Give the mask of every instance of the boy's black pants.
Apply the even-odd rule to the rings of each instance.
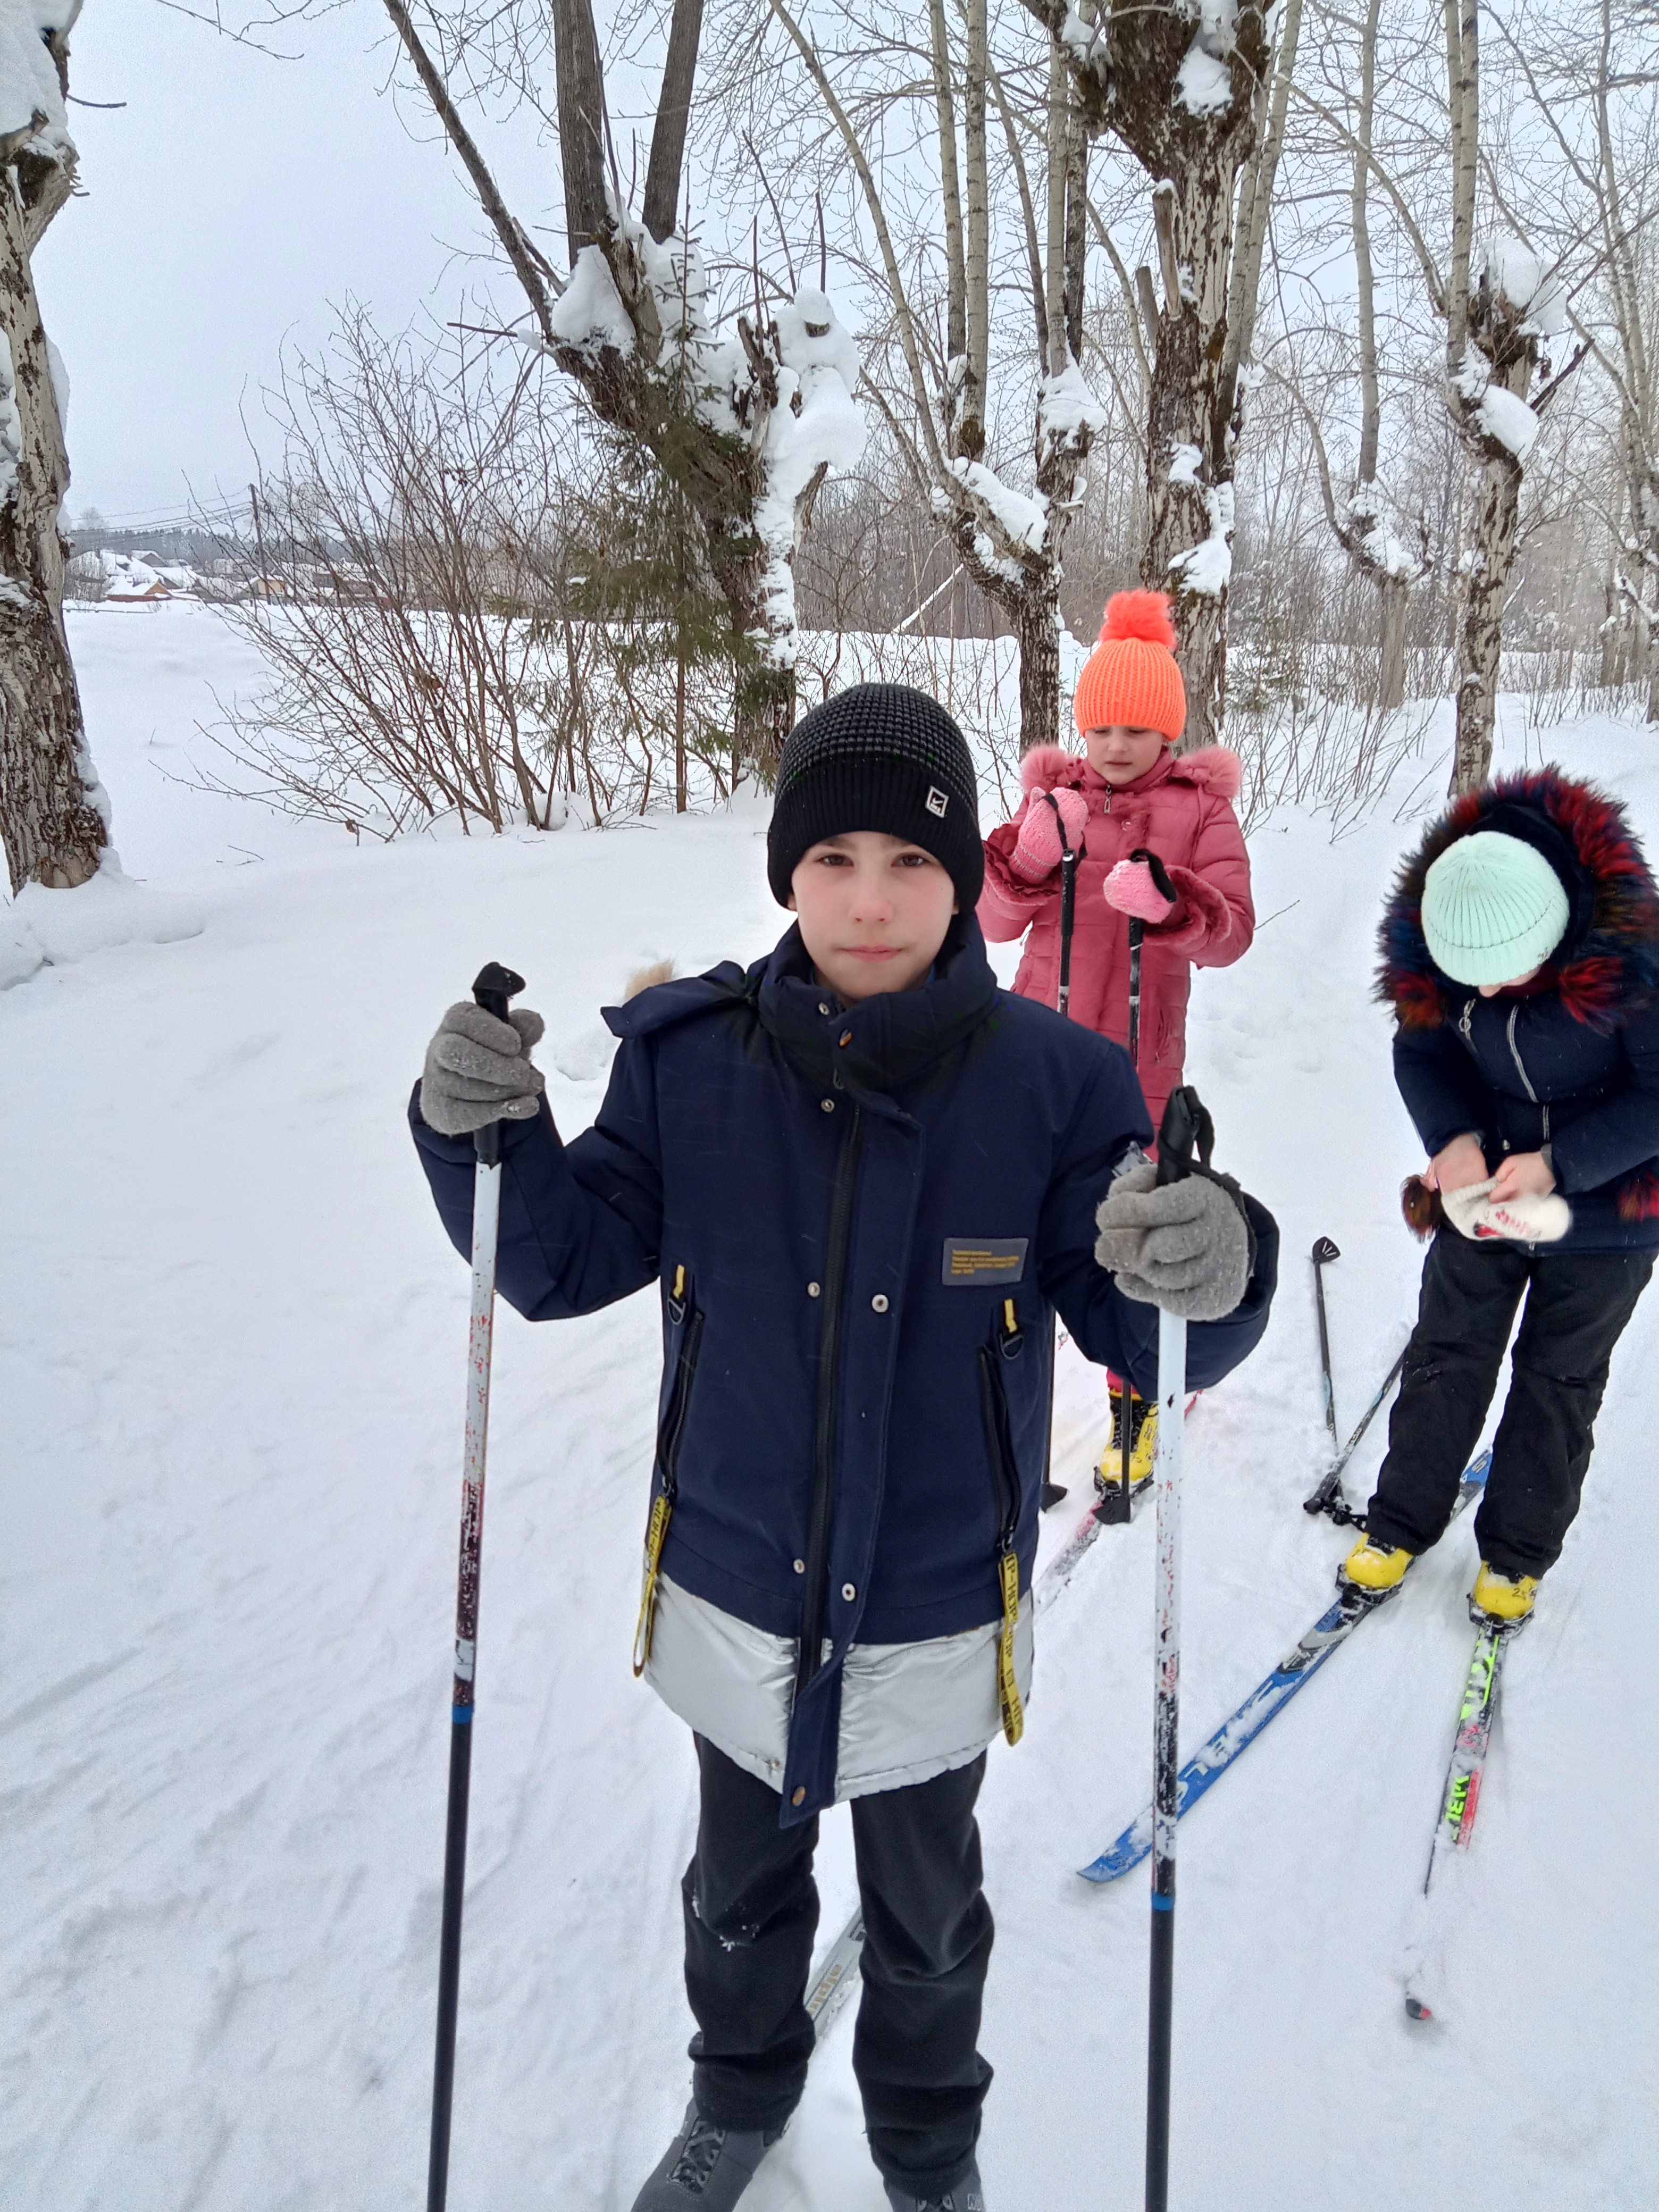
[[[1528,1302],[1512,1353],[1510,1385],[1494,1443],[1492,1468],[1474,1523],[1481,1558],[1505,1576],[1541,1576],[1553,1564],[1577,1511],[1612,1352],[1654,1269],[1652,1253],[1534,1255],[1503,1242],[1474,1242],[1447,1225],[1437,1234],[1425,1261],[1419,1313],[1390,1425],[1389,1446],[1367,1515],[1368,1534],[1381,1545],[1420,1553],[1435,1544],[1448,1523],[1458,1483],[1486,1418],[1515,1312],[1524,1292]]]
[[[866,1934],[860,2008],[852,2056],[873,2157],[884,2175],[930,2195],[951,2189],[969,2163],[993,2069],[976,2052],[982,1991],[993,1939],[974,1808],[986,1767],[983,1753],[971,1764],[921,1784],[854,1799],[850,1807]],[[696,2106],[710,2124],[744,2130],[780,2129],[800,2099],[815,2034],[804,2007],[819,1907],[811,1868],[817,1821],[781,1830],[779,1795],[698,1736],[702,1804],[696,1853],[683,1880],[688,1996],[699,2028],[690,2045]]]

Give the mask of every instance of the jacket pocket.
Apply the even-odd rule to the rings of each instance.
[[[646,1536],[643,1589],[633,1650],[633,1673],[638,1678],[649,1659],[654,1623],[660,1559],[677,1494],[678,1462],[696,1376],[705,1316],[692,1303],[690,1281],[685,1267],[679,1266],[665,1306],[670,1324],[678,1340],[672,1381],[659,1430],[650,1512]]]
[[[1012,1439],[1001,1364],[1019,1356],[1024,1342],[1012,1298],[1003,1300],[992,1345],[981,1345],[978,1355],[981,1406],[997,1522],[996,1558],[1003,1617],[997,1651],[999,1705],[1005,1736],[1011,1745],[1018,1742],[1024,1732],[1023,1704],[1018,1689],[1014,1662],[1015,1632],[1019,1614],[1019,1565],[1015,1543],[1020,1503],[1018,1471]]]

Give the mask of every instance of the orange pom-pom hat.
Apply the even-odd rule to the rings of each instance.
[[[1184,685],[1172,650],[1177,640],[1166,594],[1147,589],[1118,592],[1106,604],[1099,642],[1083,669],[1074,693],[1074,719],[1079,733],[1115,726],[1158,730],[1172,744],[1181,737],[1187,719]]]

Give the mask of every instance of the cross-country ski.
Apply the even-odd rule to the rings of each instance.
[[[1178,1780],[1178,1815],[1182,1815],[1204,1796],[1350,1636],[1393,1592],[1377,1597],[1352,1586],[1341,1591],[1315,1623],[1233,1713],[1181,1767]],[[1103,1852],[1079,1870],[1085,1879],[1098,1885],[1113,1881],[1142,1863],[1153,1847],[1153,1809],[1148,1806]],[[1460,1513],[1481,1493],[1490,1464],[1491,1452],[1484,1452],[1469,1467],[1461,1481],[1454,1512]]]
[[[1420,1896],[1414,1907],[1405,1966],[1405,2008],[1411,2020],[1427,2022],[1444,2008],[1444,1925],[1449,1911],[1449,1893],[1461,1874],[1460,1855],[1467,1853],[1473,1841],[1492,1727],[1497,1715],[1504,1662],[1510,1642],[1523,1623],[1481,1620],[1478,1626]]]

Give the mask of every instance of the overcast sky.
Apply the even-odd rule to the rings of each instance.
[[[72,38],[70,93],[87,101],[125,101],[117,112],[71,106],[84,192],[58,216],[34,259],[46,325],[70,369],[70,515],[94,504],[109,522],[181,517],[191,496],[242,495],[251,472],[241,414],[259,428],[262,385],[270,382],[284,342],[314,347],[328,329],[328,304],[352,295],[372,305],[383,331],[399,330],[423,311],[445,318],[486,280],[482,222],[453,161],[413,100],[387,95],[386,16],[376,0],[356,0],[289,41],[305,49],[300,60],[270,60],[148,0],[88,0]],[[493,155],[526,218],[539,222],[559,204],[556,152],[538,150],[532,128],[488,134]],[[520,313],[509,284],[497,283],[503,308]]]

